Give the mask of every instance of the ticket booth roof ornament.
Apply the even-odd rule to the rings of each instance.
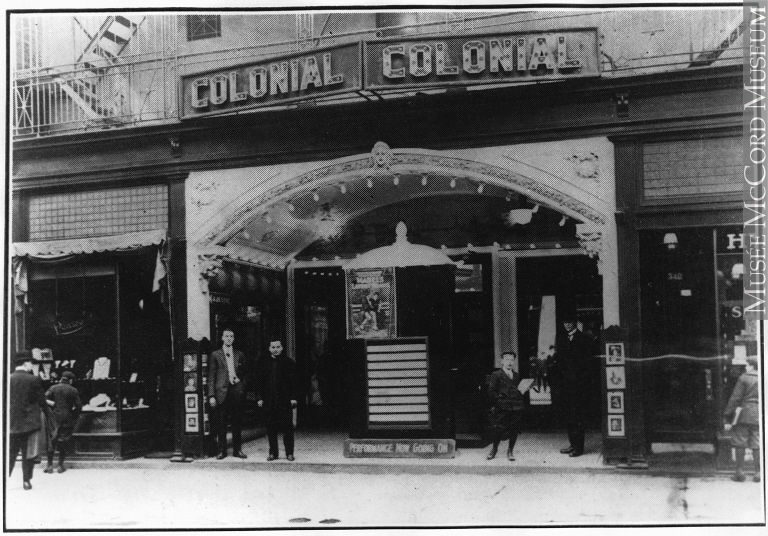
[[[344,266],[345,270],[376,268],[422,266],[450,265],[455,264],[445,253],[429,246],[410,243],[407,239],[407,227],[401,220],[396,227],[396,240],[394,244],[373,249],[347,262]]]

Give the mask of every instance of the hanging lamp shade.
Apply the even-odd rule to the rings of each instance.
[[[344,270],[376,268],[448,265],[455,264],[445,253],[429,246],[410,243],[407,239],[407,228],[403,222],[398,222],[396,229],[396,240],[394,244],[373,249],[347,262],[344,266]]]

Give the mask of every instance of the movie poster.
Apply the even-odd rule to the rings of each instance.
[[[347,306],[347,338],[362,338],[371,339],[396,337],[395,276],[394,268],[384,268],[380,269],[368,269],[350,270],[346,272]]]

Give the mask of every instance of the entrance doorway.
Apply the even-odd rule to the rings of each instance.
[[[599,354],[599,337],[602,326],[602,283],[595,261],[584,255],[550,256],[541,256],[516,258],[517,346],[521,373],[524,378],[533,378],[534,382],[529,395],[530,404],[527,411],[526,427],[534,429],[554,429],[563,427],[559,413],[559,377],[551,362],[559,337],[563,335],[561,326],[564,315],[575,312],[580,330],[595,341],[593,355]],[[600,359],[591,359],[590,363],[589,384],[582,387],[588,402],[587,427],[599,428],[601,408]]]

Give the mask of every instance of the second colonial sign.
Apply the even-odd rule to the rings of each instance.
[[[523,83],[600,75],[597,29],[589,28],[546,32],[497,34],[477,36],[445,36],[408,40],[403,38],[353,43],[298,53],[183,77],[181,85],[183,118],[229,113],[256,108],[261,108],[367,90],[493,84]]]
[[[537,80],[593,76],[599,74],[597,30],[592,29],[536,33],[524,33],[452,37],[445,36],[407,41],[403,39],[367,42],[365,46],[365,89],[479,84],[484,83],[530,82]]]

